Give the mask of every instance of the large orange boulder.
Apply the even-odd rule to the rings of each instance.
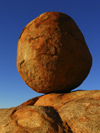
[[[55,12],[46,12],[30,22],[23,30],[19,38],[18,44],[17,55],[17,68],[21,76],[28,86],[30,87],[37,92],[43,93],[58,92],[68,92],[77,87],[84,81],[88,74],[90,70],[92,63],[92,58],[83,36],[80,30],[74,21],[71,17],[63,13]]]

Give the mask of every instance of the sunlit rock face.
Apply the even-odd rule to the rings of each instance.
[[[37,92],[41,93],[62,92],[68,92],[77,87],[84,81],[88,74],[92,65],[92,58],[83,36],[80,30],[74,21],[71,17],[63,13],[57,12],[47,12],[42,14],[35,19],[31,21],[28,25],[26,25],[21,34],[19,38],[18,44],[17,55],[17,68],[21,76],[28,86],[30,87]]]
[[[100,90],[94,90],[92,91],[79,91],[68,93],[52,93],[48,94],[38,97],[33,98],[27,101],[16,107],[11,108],[7,109],[0,109],[0,133],[100,133]]]

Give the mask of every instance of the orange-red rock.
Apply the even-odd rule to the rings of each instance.
[[[59,115],[54,108],[50,107],[46,107],[30,106],[21,106],[21,107],[6,109],[0,110],[0,133],[64,133],[69,129],[64,129],[63,123]],[[67,128],[69,127],[67,126],[66,126]]]
[[[77,87],[82,83],[87,76],[90,70],[92,63],[92,58],[83,36],[81,32],[76,24],[72,18],[67,15],[63,13],[55,12],[46,12],[30,22],[23,30],[19,38],[18,44],[17,55],[17,68],[21,76],[26,83],[30,87],[37,92],[43,93],[58,92],[68,92]]]
[[[100,133],[100,90],[94,90],[92,91],[79,91],[68,93],[53,93],[44,95],[39,97],[33,98],[29,100],[17,107],[6,109],[0,109],[0,133],[52,133]]]

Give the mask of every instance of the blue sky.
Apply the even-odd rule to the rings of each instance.
[[[38,93],[37,93],[27,86],[21,77],[17,70],[16,64],[17,48],[18,39],[20,34],[23,29],[30,21],[34,19],[41,14],[48,11],[57,11],[65,13],[72,17],[75,21],[82,32],[85,38],[87,44],[92,55],[93,59],[93,64],[90,72],[88,76],[82,84],[77,88],[75,89],[90,90],[100,90],[100,37],[100,0],[15,0],[17,1],[11,0],[1,0],[0,3],[0,108],[4,108],[13,107],[19,105],[27,100],[40,95],[42,94]]]

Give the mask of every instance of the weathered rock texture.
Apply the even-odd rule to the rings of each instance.
[[[53,93],[31,99],[27,101],[19,106],[14,108],[4,109],[0,109],[0,133],[52,133],[100,133],[100,91],[98,90],[94,90],[92,91],[79,91],[68,93]]]
[[[28,86],[29,86],[34,90],[41,93],[60,92],[67,92],[73,89],[81,84],[87,76],[90,70],[92,63],[92,58],[90,53],[83,36],[81,32],[76,24],[72,18],[67,15],[63,13],[55,12],[46,12],[30,22],[23,30],[19,38],[18,44],[17,55],[17,67],[19,72],[21,76]]]
[[[65,128],[64,130],[63,124],[60,117],[54,108],[50,107],[46,107],[30,106],[22,106],[24,107],[15,108],[0,110],[0,122],[1,126],[0,133],[64,133]]]

